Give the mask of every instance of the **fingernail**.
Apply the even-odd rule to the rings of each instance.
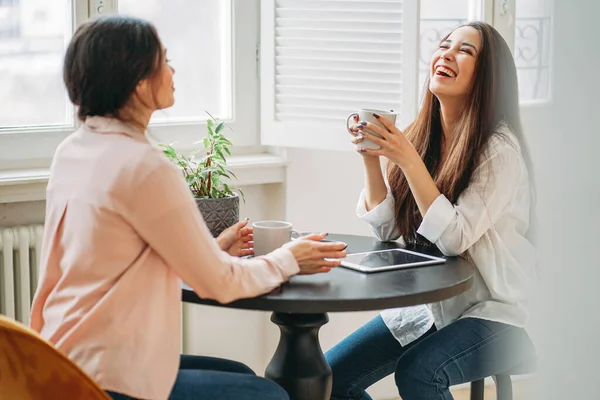
[[[250,219],[247,217],[243,220],[248,221]]]
[[[341,250],[343,251],[347,249],[348,245],[346,243],[346,246]]]
[[[379,119],[380,117],[381,116],[375,113],[371,114],[376,118]]]
[[[367,122],[363,121],[362,121],[358,124],[363,127],[367,125]]]

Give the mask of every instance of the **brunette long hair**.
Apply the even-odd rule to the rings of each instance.
[[[440,102],[430,90],[428,79],[421,108],[415,120],[404,132],[423,159],[438,188],[452,203],[456,203],[460,194],[468,185],[474,170],[479,164],[481,155],[491,136],[497,134],[497,127],[505,123],[518,139],[526,164],[531,165],[523,136],[519,108],[517,73],[513,57],[506,42],[497,30],[488,24],[481,22],[471,22],[464,25],[475,28],[481,35],[482,45],[478,55],[472,84],[463,111],[452,132],[446,160],[441,163],[443,136],[440,112]],[[431,243],[416,233],[422,217],[404,174],[396,164],[388,163],[388,179],[395,202],[396,224],[406,243],[426,245]]]

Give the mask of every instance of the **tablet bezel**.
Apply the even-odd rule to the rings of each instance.
[[[430,260],[414,262],[403,264],[399,264],[376,268],[369,267],[358,264],[348,262],[343,259],[341,261],[341,266],[350,269],[366,273],[373,273],[393,270],[413,268],[415,267],[439,264],[447,262],[445,258],[438,257],[401,248],[397,248],[393,249],[389,249],[356,253],[348,254],[347,257],[394,251],[399,251],[419,256],[424,258],[428,258]]]

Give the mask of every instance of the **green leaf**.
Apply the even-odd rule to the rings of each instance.
[[[217,166],[212,166],[210,167],[209,167],[202,169],[202,173],[204,173],[208,174],[209,172],[214,173],[219,173],[219,170]]]
[[[207,150],[211,148],[210,147],[211,143],[209,138],[208,137],[204,137],[206,138],[203,138],[203,144],[204,146]]]
[[[222,149],[216,149],[216,153],[220,159],[224,162],[226,161],[226,159],[223,153]]]
[[[204,110],[207,115],[214,121],[217,121],[218,119],[214,117],[211,113],[206,110]]]
[[[232,189],[228,185],[224,183],[223,186],[224,188],[224,192],[230,195],[231,194],[233,193]]]
[[[169,146],[164,146],[163,149],[163,153],[169,157],[172,158],[177,157],[177,153],[175,149],[173,147]]]
[[[205,155],[205,156],[201,158],[201,159],[197,161],[198,165],[205,165],[206,161],[212,156],[208,155]]]
[[[217,126],[215,130],[215,133],[220,133],[220,132],[223,128],[225,125],[225,123],[224,122],[220,122]]]
[[[208,171],[205,169],[203,169],[196,174],[200,180],[204,181],[205,180],[208,178]]]
[[[219,170],[221,172],[225,172],[225,166],[221,164],[216,164],[216,166]]]
[[[232,171],[228,170],[227,172],[232,176],[233,176],[233,178],[237,179],[237,177]]]
[[[245,201],[246,203],[245,196],[242,190],[238,188],[239,189],[237,189],[242,198],[242,199],[245,204]]]

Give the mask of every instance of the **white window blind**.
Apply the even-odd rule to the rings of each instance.
[[[403,127],[414,118],[417,102],[418,70],[418,2],[414,0],[361,1],[351,0],[262,0],[261,5],[261,128],[263,144],[280,146],[331,149],[352,148],[344,125],[347,115],[362,108],[393,110],[400,114],[398,125]]]

